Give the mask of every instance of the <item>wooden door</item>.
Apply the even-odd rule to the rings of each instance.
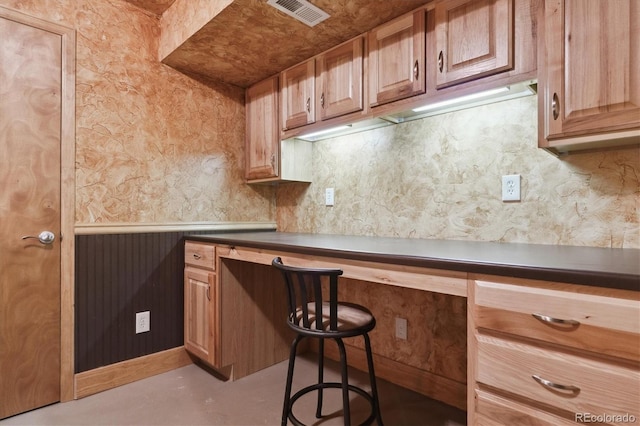
[[[351,41],[343,44],[321,55],[317,60],[317,69],[320,82],[318,86],[319,90],[320,112],[322,120],[361,110],[363,109],[363,94],[362,90],[363,72],[363,38],[359,37]]]
[[[209,271],[187,267],[184,273],[185,306],[184,339],[185,348],[194,355],[215,366],[215,349],[213,336],[214,326],[214,317],[212,309],[215,304],[214,274]]]
[[[444,0],[435,5],[436,37],[436,50],[437,58],[428,58],[437,65],[437,87],[440,88],[512,69],[514,61],[513,45],[514,33],[513,0]]]
[[[279,149],[278,108],[278,76],[274,76],[247,89],[245,103],[246,101],[246,176],[247,180],[274,178],[279,175]]]
[[[544,120],[541,124],[545,132],[542,139],[554,139],[640,128],[640,48],[638,42],[640,38],[640,5],[637,0],[547,0],[545,4],[544,49],[545,60],[540,70],[543,87],[541,110],[544,109]],[[635,143],[639,140],[636,132]]]
[[[399,18],[372,30],[369,34],[369,102],[372,107],[425,92],[426,87],[425,72],[425,10],[420,10],[413,13]]]
[[[315,122],[315,60],[311,59],[286,70],[281,73],[281,103],[282,129],[287,130],[313,123]]]
[[[61,397],[61,150],[63,114],[62,84],[65,73],[63,65],[63,44],[61,35],[12,19],[13,15],[0,10],[0,57],[0,188],[0,313],[0,419],[58,401]],[[56,239],[49,244],[25,236],[38,236],[43,230],[52,232]]]

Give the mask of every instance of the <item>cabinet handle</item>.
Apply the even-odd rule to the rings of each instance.
[[[210,302],[211,299],[210,294],[210,286],[211,285],[207,286],[206,294],[207,298]]]
[[[199,260],[201,259],[201,255],[200,255],[196,253],[194,253],[193,256],[193,258],[197,259],[195,260]]]
[[[272,154],[270,160],[271,164],[271,168],[274,169],[275,169],[275,165],[276,161],[275,154]]]
[[[573,320],[561,319],[548,316],[537,313],[532,313],[532,316],[537,319],[544,322],[556,324],[561,324],[566,325],[577,326],[581,325],[579,321]]]
[[[324,95],[324,93],[322,93],[320,101],[321,105],[322,108],[324,109],[325,100]]]
[[[559,99],[557,93],[554,93],[552,99],[552,105],[551,103],[552,108],[553,120],[557,120],[559,116],[559,112],[560,104]]]
[[[307,112],[310,113],[310,98],[311,97],[307,98],[306,105]]]
[[[438,67],[440,72],[442,73],[443,71],[443,53],[442,49],[439,53],[438,58]]]
[[[559,390],[569,391],[577,394],[580,392],[580,388],[576,386],[572,385],[564,385],[552,382],[541,377],[537,375],[532,375],[533,379],[544,386],[552,389]]]
[[[414,71],[414,78],[417,79],[418,79],[419,75],[419,64],[417,59],[414,64],[413,73]]]

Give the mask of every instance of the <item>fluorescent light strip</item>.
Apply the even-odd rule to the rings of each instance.
[[[509,87],[501,87],[498,88],[482,92],[472,94],[431,104],[420,107],[412,110],[414,112],[422,112],[437,109],[443,107],[467,102],[469,101],[491,96],[509,91]]]
[[[344,130],[351,128],[351,126],[349,125],[342,125],[344,126],[339,126],[319,131],[311,133],[298,136],[298,138],[304,139],[305,138],[310,138],[314,137]]]

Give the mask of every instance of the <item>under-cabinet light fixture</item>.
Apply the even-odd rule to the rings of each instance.
[[[480,99],[484,98],[488,98],[502,93],[509,92],[510,88],[508,87],[500,87],[495,89],[485,91],[472,94],[431,104],[426,105],[412,110],[414,112],[422,112],[426,111],[439,109],[441,108],[458,104],[463,104],[471,101]]]
[[[322,130],[315,132],[298,136],[298,138],[303,139],[309,138],[310,139],[314,138],[318,136],[327,135],[333,133],[337,133],[351,128],[351,126],[349,125],[341,125],[343,126],[338,126],[327,129]]]

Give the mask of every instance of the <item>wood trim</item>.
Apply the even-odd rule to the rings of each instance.
[[[182,345],[179,347],[141,357],[102,367],[81,373],[75,374],[75,399],[81,398],[123,385],[182,367],[194,363]]]
[[[467,274],[463,272],[450,271],[375,262],[370,262],[338,258],[308,255],[281,251],[276,251],[242,247],[231,247],[227,250],[218,250],[219,257],[261,264],[270,265],[274,257],[280,256],[285,264],[296,266],[321,267],[338,267],[344,270],[343,277],[371,282],[465,297],[467,296]],[[219,249],[226,246],[218,245]]]
[[[84,235],[115,234],[143,233],[168,232],[193,231],[249,231],[276,230],[276,222],[185,222],[163,223],[122,223],[109,223],[105,224],[91,223],[83,223],[75,225],[75,235]]]
[[[54,34],[60,35],[62,47],[61,112],[61,198],[60,203],[61,225],[61,274],[60,278],[61,288],[61,319],[60,372],[61,376],[60,385],[60,398],[63,402],[73,399],[74,350],[74,246],[73,229],[75,218],[75,77],[76,51],[76,33],[74,29],[27,15],[17,11],[0,6],[0,15],[6,18],[50,32]]]
[[[467,402],[467,425],[478,425],[477,408],[476,378],[477,368],[477,343],[475,318],[473,314],[475,306],[475,294],[474,281],[469,280],[467,286],[468,291],[467,302]]]
[[[460,409],[466,410],[467,387],[466,383],[460,383],[445,377],[437,375],[421,369],[403,364],[399,362],[374,354],[374,367],[376,377],[383,379],[400,386],[411,390]],[[346,344],[347,352],[347,359],[350,366],[362,371],[367,371],[366,353],[363,349]],[[337,345],[333,344],[325,344],[325,356],[339,362],[339,355]]]
[[[74,225],[75,219],[75,131],[76,124],[75,115],[76,34],[75,30],[65,29],[62,37],[63,65],[62,94],[61,155],[61,304],[61,401],[68,401],[72,399],[74,392],[74,325],[75,251]]]

